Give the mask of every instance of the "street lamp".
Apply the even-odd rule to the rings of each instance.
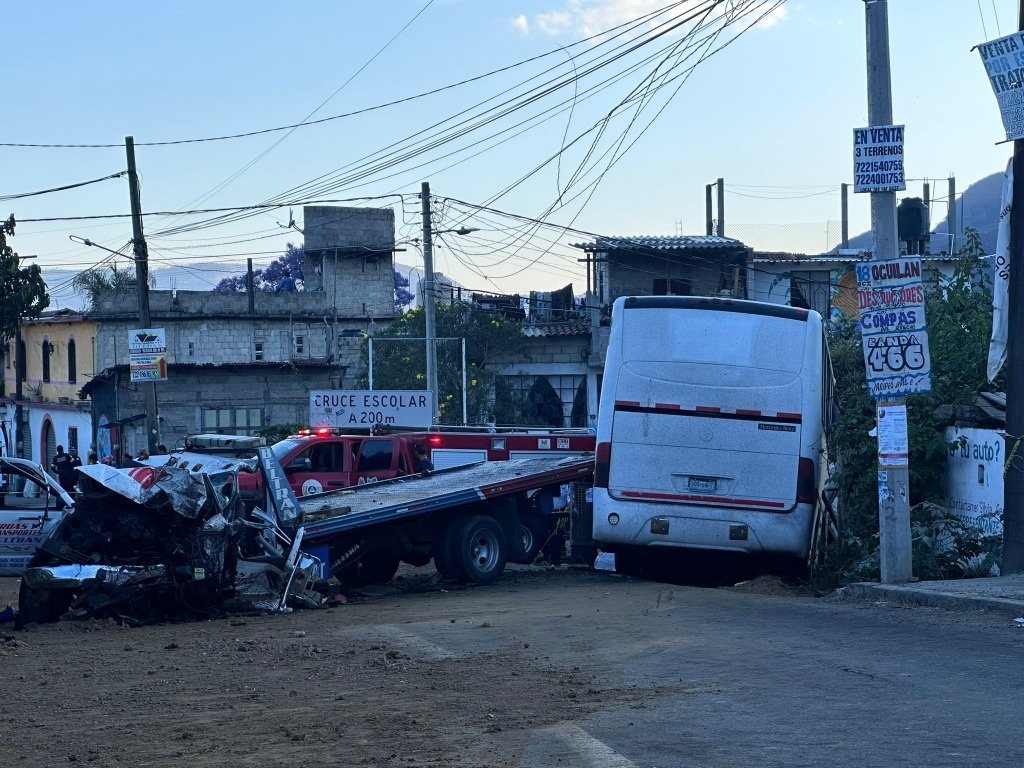
[[[423,238],[424,273],[423,284],[424,306],[425,311],[426,367],[427,388],[431,393],[431,423],[437,423],[438,401],[438,389],[436,355],[436,334],[433,257],[432,250],[433,234],[444,234],[451,233],[463,235],[476,231],[476,228],[464,227],[456,229],[432,232],[429,182],[423,182],[421,186],[421,203]]]
[[[119,251],[114,250],[94,242],[86,238],[74,235],[68,235],[71,241],[92,247],[96,247],[107,252],[130,259],[134,261],[133,257]]]

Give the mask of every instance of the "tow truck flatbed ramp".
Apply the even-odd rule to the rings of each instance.
[[[569,483],[592,474],[594,466],[593,456],[575,457],[554,456],[499,462],[486,462],[434,472],[427,476],[419,474],[332,492],[300,498],[299,505],[303,514],[305,540],[310,541],[368,525],[387,522],[530,490],[549,485]]]

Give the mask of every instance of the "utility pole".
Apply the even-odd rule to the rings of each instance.
[[[1009,265],[1006,366],[1006,430],[1007,436],[1006,455],[1014,457],[1007,463],[1004,477],[1003,544],[1002,571],[1004,575],[1024,572],[1024,454],[1022,440],[1024,433],[1024,362],[1021,358],[1024,354],[1024,205],[1019,201],[1024,201],[1024,140],[1014,140],[1013,162],[1013,199],[1010,212],[1010,261]],[[1024,32],[1024,0],[1020,0],[1018,29]]]
[[[951,175],[948,179],[948,214],[947,221],[950,238],[950,255],[954,255],[957,251],[959,247],[960,235],[960,229],[959,218],[956,206],[956,186],[955,177]]]
[[[424,267],[423,290],[425,318],[426,353],[426,371],[427,387],[431,394],[431,414],[432,424],[437,424],[437,397],[436,332],[434,284],[434,275],[432,249],[432,232],[430,191],[428,182],[422,182],[421,190],[422,232]]]
[[[133,137],[129,136],[125,138],[131,205],[133,236],[133,249],[136,271],[139,317],[141,328],[151,328],[149,300],[148,248],[144,237],[138,176],[136,166]],[[139,383],[145,400],[145,419],[147,448],[150,454],[155,454],[158,442],[158,421],[155,382],[145,381]]]
[[[716,183],[717,185],[717,211],[718,215],[716,233],[720,237],[725,237],[725,221],[724,206],[725,202],[724,197],[725,192],[724,187],[724,178],[718,178]]]
[[[884,467],[879,456],[878,476],[880,543],[880,570],[882,583],[906,583],[912,578],[912,556],[909,493],[909,467]],[[893,122],[887,7],[887,0],[865,0],[866,26],[868,112],[869,126],[888,126]],[[871,192],[871,213],[873,244],[872,260],[896,259],[899,255],[896,192]],[[892,397],[888,404],[878,403],[876,413],[889,405],[905,405],[905,397]],[[877,430],[880,416],[875,416]]]
[[[841,243],[840,247],[843,249],[849,249],[849,226],[848,183],[841,183]]]
[[[713,191],[714,186],[713,184],[706,184],[706,235],[711,237],[714,233]]]

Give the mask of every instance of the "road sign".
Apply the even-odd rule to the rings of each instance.
[[[166,341],[164,328],[156,329],[135,329],[129,331],[129,351],[130,381],[135,382],[144,382],[167,381]]]
[[[858,284],[859,325],[861,330],[869,391],[873,398],[890,398],[931,391],[930,362],[924,307],[924,290],[921,278],[921,263],[919,258],[900,258],[859,263],[856,268]]]
[[[430,427],[432,422],[431,407],[431,393],[427,391],[394,391],[378,390],[356,391],[339,391],[315,390],[310,392],[310,426],[361,429],[368,429],[380,424],[407,427]]]
[[[906,189],[904,166],[904,125],[878,126],[854,129],[854,192],[888,192]]]
[[[1024,68],[1021,63],[1024,56],[1024,33],[1017,32],[1012,34],[977,46],[988,77],[999,106],[1007,141],[1024,138],[1024,76]]]

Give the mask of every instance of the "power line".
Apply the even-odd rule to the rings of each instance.
[[[32,192],[7,195],[0,196],[0,201],[5,201],[25,198],[78,188],[105,181],[122,177],[126,175],[127,171],[120,171],[120,172],[96,179],[61,186],[44,190]]]

